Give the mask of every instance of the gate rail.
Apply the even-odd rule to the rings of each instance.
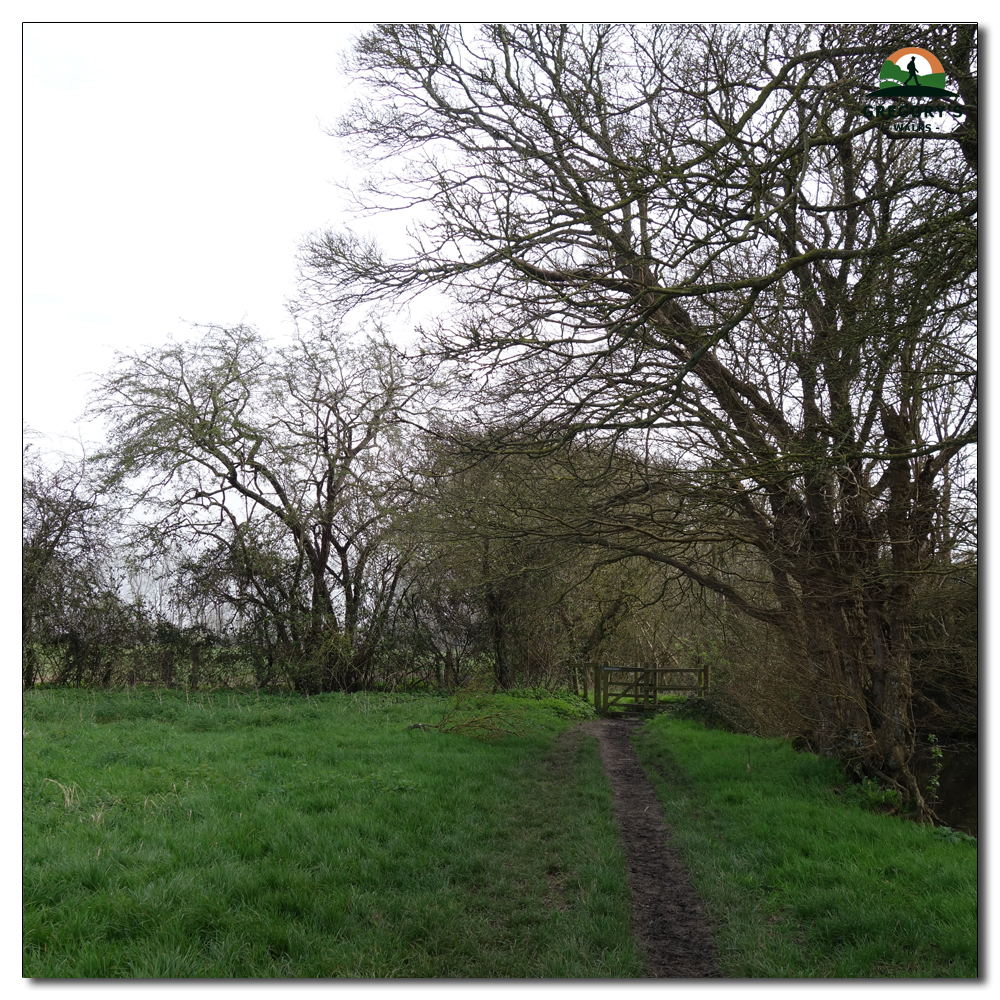
[[[609,661],[576,663],[571,666],[582,673],[584,696],[588,695],[588,680],[593,682],[595,710],[603,713],[646,712],[657,711],[660,693],[684,693],[701,697],[710,692],[710,665],[706,663],[698,667],[660,667],[655,662],[628,666],[612,666]],[[670,683],[678,675],[687,675],[691,682],[684,684]]]

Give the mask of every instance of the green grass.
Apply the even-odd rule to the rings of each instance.
[[[674,834],[697,888],[719,926],[717,939],[724,975],[733,978],[977,978],[977,847],[975,842],[893,816],[875,814],[862,808],[863,793],[846,782],[838,763],[795,751],[784,741],[759,739],[706,728],[699,722],[660,716],[637,733],[635,747],[656,785]]]
[[[439,720],[446,702],[429,696],[329,695],[307,699],[226,693],[187,697],[183,693],[50,690],[26,694],[24,713],[24,975],[28,977],[116,978],[475,977],[629,977],[641,974],[641,960],[629,931],[629,898],[610,797],[592,739],[556,745],[556,735],[589,709],[579,701],[489,698],[489,710],[502,709],[526,734],[489,740],[404,727]]]

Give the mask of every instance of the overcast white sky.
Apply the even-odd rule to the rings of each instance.
[[[52,437],[74,433],[73,422],[83,411],[90,382],[86,373],[107,370],[115,351],[186,335],[190,323],[251,323],[272,336],[288,331],[283,302],[295,292],[295,252],[304,235],[342,220],[343,195],[331,183],[352,173],[335,140],[324,131],[347,106],[349,87],[338,71],[338,56],[362,26],[307,24],[27,24],[24,29],[24,421]]]
[[[354,175],[336,140],[325,133],[351,100],[350,83],[338,71],[339,57],[363,24],[287,23],[67,23],[77,7],[47,2],[33,15],[52,18],[23,25],[24,241],[23,420],[49,436],[53,445],[80,431],[73,421],[83,413],[92,373],[108,370],[116,350],[161,343],[170,335],[186,336],[192,323],[250,323],[273,337],[288,331],[283,302],[295,293],[295,252],[306,234],[345,221],[343,196],[332,183]],[[177,0],[171,16],[211,15],[226,9],[252,16],[259,4],[191,3]],[[287,16],[302,8],[320,16],[340,13],[345,7],[292,1]],[[101,1],[93,16],[127,15],[135,7]],[[634,18],[663,16],[652,4],[640,3]],[[538,15],[518,1],[503,16]],[[586,9],[550,12],[549,16],[586,17]],[[368,223],[384,238],[392,220],[381,227]],[[92,439],[100,429],[93,426],[81,430]],[[381,3],[369,15],[388,16]]]

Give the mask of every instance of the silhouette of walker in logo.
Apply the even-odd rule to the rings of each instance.
[[[906,86],[912,85],[910,83],[911,79],[914,85],[918,85],[918,71],[915,56],[912,56],[906,68],[907,68],[909,75],[903,85]]]

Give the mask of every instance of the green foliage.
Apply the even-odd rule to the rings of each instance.
[[[882,787],[875,779],[863,779],[857,786],[849,786],[848,791],[853,791],[857,793],[855,797],[859,804],[873,811],[898,810],[902,803],[902,796],[898,789]]]
[[[342,679],[350,674],[353,657],[350,638],[341,632],[328,627],[314,642],[306,644],[300,662],[289,666],[290,677],[296,690],[305,693],[315,693],[339,689],[342,685]]]
[[[756,738],[708,728],[698,722],[661,716],[644,727],[636,739],[637,749],[657,787],[677,844],[718,927],[717,941],[725,975],[735,978],[974,978],[978,975],[977,934],[977,854],[974,840],[893,816],[873,814],[860,799],[883,802],[885,793],[871,784],[850,795],[837,760],[794,751],[786,740]]]
[[[560,718],[572,720],[583,720],[597,717],[592,704],[576,694],[567,690],[552,692],[542,687],[506,691],[501,698],[532,700],[537,703],[536,707],[550,711]]]
[[[928,800],[932,805],[936,799],[940,786],[940,774],[943,764],[943,750],[938,744],[936,735],[930,734],[927,741],[931,744],[930,753],[932,761],[932,770],[926,786],[926,791]]]
[[[951,844],[970,844],[978,847],[978,839],[961,831],[957,831],[945,826],[934,827],[933,834],[936,838]]]
[[[697,698],[686,698],[671,706],[668,710],[675,717],[699,721],[709,726],[722,728],[733,732],[756,733],[758,724],[739,701],[726,691],[718,690]]]
[[[449,706],[445,699],[402,693],[325,694],[312,697],[219,693],[190,698],[179,692],[104,693],[61,689],[27,694],[24,701],[24,976],[57,978],[626,977],[641,975],[641,963],[629,930],[629,896],[609,793],[593,741],[555,744],[569,721],[542,701],[501,696],[491,708],[514,716],[526,735],[485,741],[406,727],[435,722]]]

